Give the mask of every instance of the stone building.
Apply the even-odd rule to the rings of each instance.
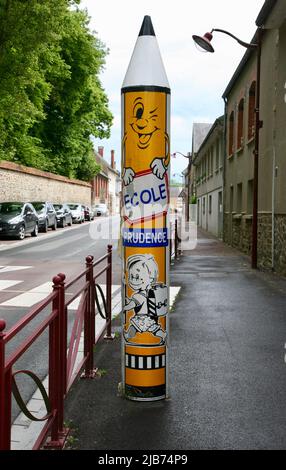
[[[91,183],[92,185],[92,205],[100,203],[105,203],[108,207],[110,215],[119,213],[120,207],[120,188],[121,184],[120,173],[116,168],[114,153],[114,150],[111,150],[110,164],[104,158],[104,147],[100,146],[97,151],[94,151],[95,160],[101,166],[100,172],[93,179]]]
[[[192,182],[193,191],[196,195],[197,199],[197,222],[199,226],[216,236],[222,239],[223,225],[223,171],[224,139],[223,135],[224,127],[224,116],[220,116],[214,123],[205,137],[200,146],[196,151],[195,157],[193,161]]]
[[[285,190],[286,162],[285,158],[286,150],[285,128],[286,116],[286,0],[266,0],[256,20],[257,27],[262,29],[261,77],[260,94],[260,116],[263,126],[260,131],[258,201],[258,263],[260,267],[271,268],[286,275],[286,197]],[[254,147],[256,64],[256,50],[248,48],[223,95],[225,101],[226,117],[225,193],[224,202],[224,241],[250,255],[252,241],[253,185],[253,153]],[[257,41],[257,30],[252,41]]]

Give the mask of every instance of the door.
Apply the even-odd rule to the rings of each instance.
[[[33,224],[34,226],[33,219],[33,213],[32,208],[28,205],[26,205],[24,209],[24,218],[26,226],[26,231],[29,232],[33,230]]]

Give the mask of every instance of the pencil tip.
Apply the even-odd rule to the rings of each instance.
[[[155,36],[155,34],[151,19],[151,17],[146,15],[143,20],[143,21],[139,34],[139,36]]]

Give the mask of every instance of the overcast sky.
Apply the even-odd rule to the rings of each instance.
[[[190,0],[145,0],[141,2],[132,0],[100,0],[82,0],[81,7],[86,7],[91,18],[90,26],[109,49],[105,69],[100,78],[109,98],[110,108],[114,116],[110,140],[95,140],[95,146],[104,145],[104,157],[109,161],[111,148],[115,150],[117,166],[120,169],[120,141],[121,137],[120,104],[120,90],[139,31],[144,15],[150,15],[152,20],[171,88],[171,152],[179,151],[185,154],[191,149],[192,126],[194,122],[212,122],[223,113],[223,101],[221,97],[245,51],[243,47],[227,36],[216,32],[212,42],[216,52],[212,54],[199,52],[193,44],[192,34],[202,35],[213,28],[226,29],[245,41],[251,41],[256,29],[255,20],[265,0],[204,0],[200,1]],[[171,174],[179,175],[186,166],[187,160],[179,156],[172,160]]]

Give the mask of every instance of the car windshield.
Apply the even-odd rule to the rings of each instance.
[[[1,203],[0,206],[0,214],[7,214],[20,215],[22,211],[23,205],[24,204],[18,203],[10,203],[6,202],[8,203]]]
[[[55,204],[53,205],[56,211],[63,210],[63,206],[59,204]]]
[[[69,204],[69,208],[72,210],[76,210],[80,208],[80,206],[75,204]]]
[[[41,202],[34,202],[32,203],[35,209],[38,213],[40,213],[44,212],[45,208],[45,204]]]

